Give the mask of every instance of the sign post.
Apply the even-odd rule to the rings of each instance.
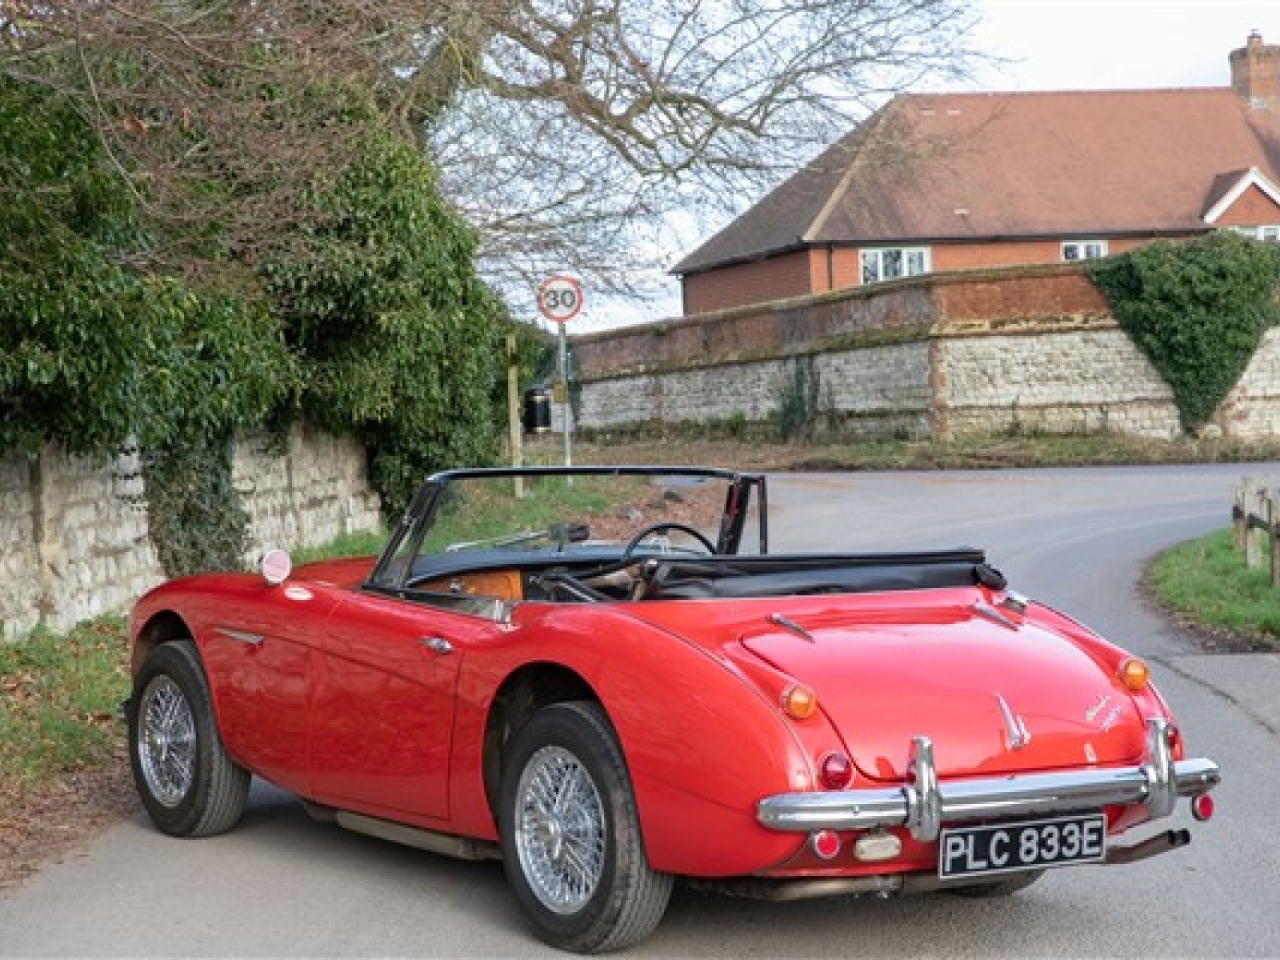
[[[520,417],[519,370],[517,351],[517,337],[513,334],[509,334],[506,339],[506,345],[508,400],[508,427],[512,467],[519,467],[523,465],[523,456]],[[514,486],[516,499],[523,499],[524,495],[522,478],[516,476]]]
[[[569,400],[569,378],[566,328],[568,321],[578,315],[583,305],[583,294],[581,285],[575,278],[564,275],[554,275],[542,281],[537,292],[538,309],[546,319],[559,325],[559,363],[560,381],[563,392],[562,401],[565,466],[572,466],[572,412]]]

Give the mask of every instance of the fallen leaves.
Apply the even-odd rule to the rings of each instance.
[[[127,758],[118,750],[105,767],[73,772],[57,782],[34,789],[23,789],[10,782],[0,782],[0,868],[0,894],[19,885],[44,866],[90,843],[107,828],[136,811],[139,806],[129,772]]]

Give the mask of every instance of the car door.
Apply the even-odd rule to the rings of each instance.
[[[201,654],[209,677],[224,744],[234,758],[260,776],[288,790],[306,795],[309,789],[308,766],[311,676],[315,668],[314,644],[323,636],[332,611],[343,595],[335,589],[295,583],[279,586],[243,578],[237,593],[221,595],[207,613],[201,633]]]
[[[449,813],[449,764],[452,742],[455,688],[462,660],[475,645],[497,630],[495,622],[412,600],[357,592],[332,614],[313,676],[311,711],[311,779],[313,796],[322,803],[395,819],[406,816],[447,821]]]

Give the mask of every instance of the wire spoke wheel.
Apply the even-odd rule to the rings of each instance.
[[[603,873],[606,847],[606,828],[604,806],[590,775],[574,755],[560,747],[544,747],[531,758],[521,775],[517,791],[520,805],[516,829],[517,851],[533,892],[540,902],[555,913],[568,914],[581,909],[594,896]]]
[[[197,744],[194,718],[190,704],[180,687],[168,676],[162,675],[154,678],[145,689],[141,698],[137,748],[142,773],[155,800],[166,808],[176,807],[188,794],[193,784]]]
[[[508,880],[537,933],[545,941],[561,949],[585,954],[618,950],[642,940],[653,931],[667,908],[673,877],[650,868],[640,830],[634,793],[624,758],[611,723],[598,702],[573,701],[543,707],[514,735],[505,762],[499,823]]]
[[[165,832],[177,836],[208,836],[229,830],[241,817],[248,793],[251,774],[228,756],[222,743],[205,673],[195,643],[184,638],[160,644],[148,654],[134,679],[134,691],[126,705],[131,766],[139,795],[152,821]]]

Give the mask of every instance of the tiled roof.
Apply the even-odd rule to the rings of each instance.
[[[1270,183],[1280,183],[1280,113],[1248,107],[1228,88],[1122,91],[900,95],[673,268],[682,274],[807,246],[1045,237],[1147,235],[1204,230],[1204,214],[1254,167]]]

